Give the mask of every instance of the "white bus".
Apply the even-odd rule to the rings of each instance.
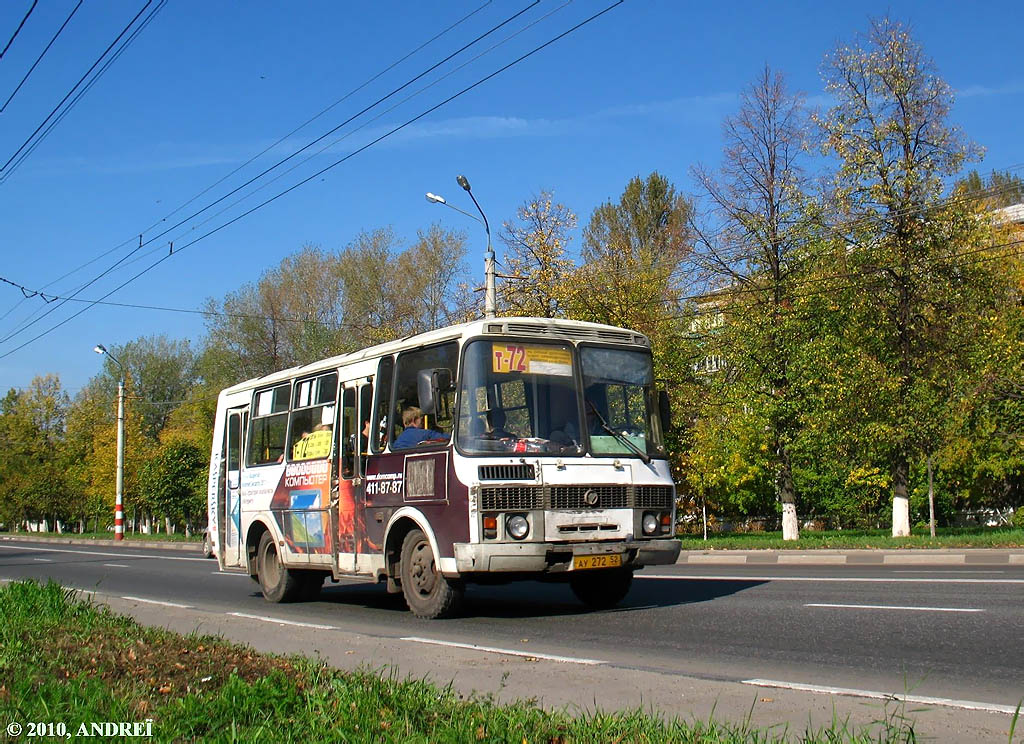
[[[590,323],[534,318],[491,318],[437,330],[254,379],[223,390],[219,396],[208,486],[209,530],[221,569],[247,571],[272,603],[315,597],[327,577],[364,576],[403,594],[412,613],[429,619],[457,613],[467,583],[492,583],[523,579],[566,581],[580,600],[594,609],[614,606],[628,593],[635,568],[676,562],[680,543],[674,538],[675,493],[661,432],[668,421],[667,394],[655,390],[649,339],[633,331]],[[402,448],[403,421],[418,412],[424,414],[415,445]]]

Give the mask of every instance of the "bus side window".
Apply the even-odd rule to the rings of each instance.
[[[392,357],[385,357],[380,360],[377,379],[378,383],[375,409],[376,413],[371,423],[371,452],[381,453],[389,440],[389,427],[393,428],[389,421],[389,413],[391,406],[391,395],[394,361]],[[396,423],[400,427],[400,416]]]
[[[330,456],[332,448],[334,432],[335,411],[338,383],[338,374],[334,372],[309,379],[297,381],[295,385],[289,431],[289,460],[294,461],[325,458]]]
[[[291,386],[289,382],[285,384],[255,392],[253,410],[250,422],[251,427],[248,439],[246,465],[250,466],[281,462],[285,451],[290,394]]]
[[[355,422],[357,426],[353,431],[358,442],[358,451],[360,455],[360,475],[365,474],[365,456],[369,454],[372,435],[373,384],[365,384],[360,387],[359,410],[359,415]]]
[[[446,400],[438,402],[438,411],[442,414],[441,418],[431,412],[425,417],[424,427],[448,434],[452,432],[453,424],[455,379],[458,360],[458,343],[451,342],[440,345],[403,353],[398,356],[395,389],[395,398],[392,413],[394,420],[400,424],[403,410],[411,406],[419,407],[419,397],[417,383],[418,373],[422,370],[443,368],[450,371],[453,384],[451,390],[441,393]],[[397,436],[401,430],[400,426],[394,435]]]
[[[355,389],[347,388],[343,391],[342,406],[342,448],[341,469],[342,477],[348,479],[354,477],[356,452],[355,445],[355,433],[358,429],[356,422],[357,417],[355,395]]]

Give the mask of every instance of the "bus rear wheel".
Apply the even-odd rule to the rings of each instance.
[[[413,529],[404,538],[401,557],[400,577],[403,594],[410,611],[417,617],[424,619],[450,617],[456,614],[461,607],[464,596],[464,588],[461,583],[453,582],[445,578],[438,569],[436,560],[429,542],[421,530]]]
[[[276,603],[291,602],[299,597],[303,589],[303,583],[297,573],[284,567],[280,559],[276,542],[268,530],[261,537],[258,550],[258,579],[264,596],[267,601]]]
[[[633,578],[633,571],[628,569],[624,570],[610,570],[573,572],[570,578],[570,586],[573,592],[580,601],[590,609],[598,610],[609,609],[616,606],[623,600],[630,590]]]

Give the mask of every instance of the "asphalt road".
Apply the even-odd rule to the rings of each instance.
[[[721,694],[730,685],[746,685],[763,703],[783,694],[784,686],[833,688],[944,699],[937,705],[954,712],[974,703],[1002,718],[1024,698],[1024,565],[980,566],[676,566],[645,570],[637,575],[632,592],[620,608],[605,612],[586,612],[565,586],[530,583],[470,588],[464,618],[421,622],[406,612],[400,597],[388,596],[380,586],[357,583],[328,584],[317,601],[291,605],[269,605],[248,576],[220,573],[215,562],[184,551],[53,546],[5,541],[0,542],[0,578],[52,578],[60,583],[115,599],[145,620],[163,623],[170,618],[220,632],[245,625],[253,630],[233,637],[259,640],[260,647],[289,652],[303,648],[301,637],[315,638],[317,650],[329,655],[336,646],[370,664],[396,663],[406,669],[430,668],[443,678],[450,663],[452,677],[471,673],[476,690],[488,673],[508,675],[508,667],[482,665],[480,647],[492,648],[500,662],[558,657],[559,669],[579,670],[580,703],[616,701],[613,691],[594,692],[596,669],[615,669],[636,685],[664,686],[678,677],[697,700],[701,684]],[[666,699],[651,689],[620,697],[629,704]],[[575,700],[556,686],[567,684],[562,673],[548,697],[560,703]],[[480,667],[467,672],[467,657]]]

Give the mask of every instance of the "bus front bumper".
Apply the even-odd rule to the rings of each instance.
[[[620,555],[622,567],[633,569],[648,565],[667,565],[675,563],[680,552],[680,544],[677,539],[659,539],[599,542],[580,544],[558,543],[499,543],[483,544],[455,543],[454,548],[457,573],[504,572],[549,573],[563,573],[573,570],[573,558],[577,556],[608,555]]]

